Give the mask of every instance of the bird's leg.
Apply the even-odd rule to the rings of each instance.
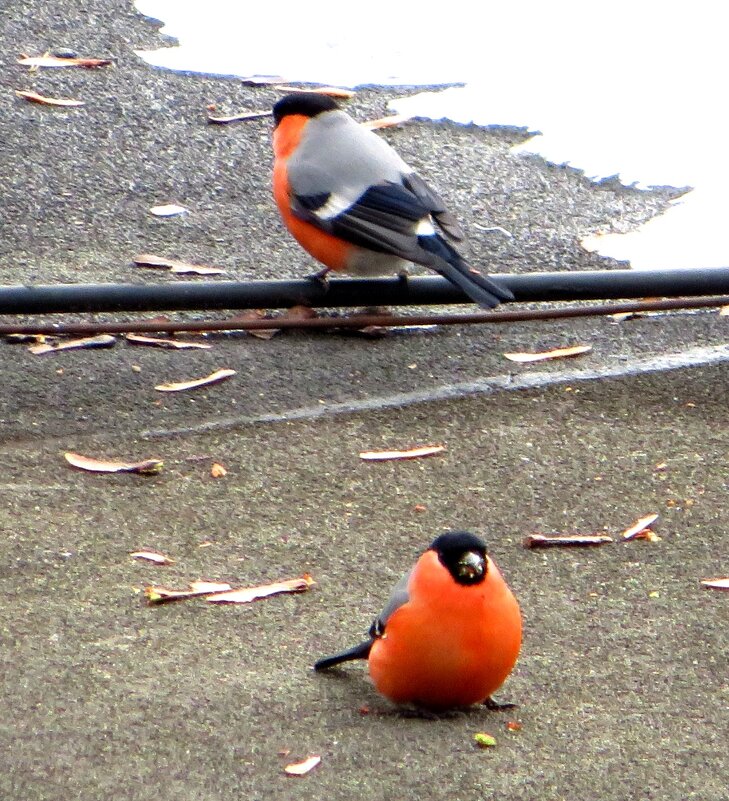
[[[408,290],[408,284],[409,274],[407,268],[408,267],[404,267],[398,271],[397,275],[399,286],[402,291],[406,293]]]
[[[320,270],[308,276],[308,280],[315,282],[324,292],[328,291],[329,286],[328,281],[328,275],[331,270],[331,268],[325,266]]]
[[[505,711],[517,708],[517,704],[513,703],[501,703],[496,701],[491,697],[487,697],[482,703],[485,707],[491,711]]]

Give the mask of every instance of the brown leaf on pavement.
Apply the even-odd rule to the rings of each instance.
[[[77,107],[85,105],[84,101],[67,98],[56,98],[42,95],[33,91],[17,90],[14,93],[19,97],[38,104],[50,106],[65,107]]]
[[[176,392],[183,391],[213,384],[224,380],[236,374],[236,371],[231,369],[220,369],[207,376],[202,378],[186,381],[155,385],[155,390],[162,392]]]
[[[362,127],[372,130],[382,129],[396,126],[412,119],[411,115],[393,115],[385,117],[367,121],[361,123]]]
[[[529,363],[555,359],[574,357],[591,351],[593,346],[587,345],[578,345],[574,346],[561,348],[540,352],[515,352],[503,353],[504,357],[512,361],[520,363]]]
[[[222,582],[193,581],[187,589],[175,589],[162,586],[149,586],[144,589],[145,596],[149,602],[154,604],[204,596],[209,602],[234,603],[249,603],[255,600],[282,593],[303,592],[307,590],[315,583],[308,574],[303,577],[255,587],[235,589],[228,583]]]
[[[219,582],[195,581],[190,583],[189,588],[185,590],[178,590],[160,586],[147,586],[144,591],[145,596],[150,604],[155,604],[179,600],[210,595],[212,593],[217,593],[224,592],[231,589],[231,584]]]
[[[314,768],[321,763],[321,756],[313,755],[301,762],[288,764],[284,768],[284,770],[287,775],[296,776],[302,776],[307,774]]]
[[[164,204],[152,207],[148,211],[155,216],[164,218],[168,217],[177,216],[188,212],[188,209],[177,204]]]
[[[721,578],[703,579],[700,582],[702,586],[712,589],[725,590],[729,590],[729,577],[725,577]]]
[[[73,57],[61,57],[47,54],[42,56],[33,56],[21,55],[17,60],[18,64],[34,68],[45,67],[59,68],[60,67],[74,67],[95,68],[112,65],[112,61],[108,59]]]
[[[621,540],[626,541],[638,538],[647,539],[654,541],[660,538],[652,532],[648,533],[650,526],[658,520],[659,514],[650,514],[639,519],[621,534]]]
[[[3,337],[8,343],[13,344],[27,343],[42,344],[48,341],[48,336],[43,334],[32,334],[12,333],[3,335]]]
[[[268,318],[264,309],[247,309],[229,319],[234,323],[255,321],[269,319],[273,322],[273,318]],[[245,333],[256,338],[264,340],[269,340],[281,332],[280,328],[272,327],[271,328],[251,329],[245,329]]]
[[[145,267],[161,269],[169,269],[172,273],[179,274],[189,274],[208,275],[225,274],[225,269],[204,265],[198,265],[179,260],[162,257],[151,254],[139,254],[133,258],[133,265],[140,267]]]
[[[360,458],[365,461],[379,461],[402,460],[420,458],[434,455],[442,452],[446,450],[445,445],[429,445],[406,450],[376,451],[366,451],[359,454]]]
[[[216,462],[212,464],[211,471],[211,476],[214,478],[221,478],[227,475],[227,470],[223,465]]]
[[[254,587],[235,589],[228,592],[212,595],[207,600],[213,603],[230,603],[245,604],[263,598],[278,594],[306,592],[316,582],[306,573],[303,577]]]
[[[53,352],[77,349],[100,348],[113,347],[116,343],[116,337],[106,334],[102,334],[96,336],[70,340],[66,340],[49,343],[49,342],[33,345],[28,348],[29,352],[35,355],[40,355]]]
[[[154,551],[144,550],[132,552],[128,555],[133,558],[152,562],[158,565],[167,565],[174,564],[174,560],[163,554]]]
[[[581,546],[595,546],[614,542],[613,538],[607,535],[555,535],[529,534],[523,539],[522,544],[524,548],[533,548]]]
[[[135,345],[157,347],[165,349],[211,349],[212,345],[205,343],[193,342],[178,340],[152,337],[136,334],[128,334],[124,337],[129,343]]]
[[[340,99],[350,99],[356,95],[356,91],[337,87],[328,86],[312,88],[299,88],[279,84],[272,87],[273,89],[288,93],[309,93],[320,94]]]
[[[264,110],[262,111],[241,112],[233,115],[221,116],[213,115],[209,113],[207,119],[208,123],[213,124],[227,124],[241,121],[245,121],[265,118],[272,115],[272,110]]]
[[[79,469],[90,472],[112,473],[129,472],[145,475],[152,475],[160,473],[163,468],[163,461],[158,459],[150,459],[134,462],[98,459],[71,452],[65,452],[64,457],[68,463]]]
[[[609,315],[610,319],[614,320],[616,322],[622,322],[646,316],[646,313],[642,312],[634,311],[636,312],[621,312]]]

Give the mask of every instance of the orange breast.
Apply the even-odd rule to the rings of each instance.
[[[275,129],[273,137],[275,159],[273,174],[273,194],[284,224],[300,245],[316,259],[327,267],[334,270],[345,270],[352,246],[315,226],[295,216],[291,209],[291,193],[287,175],[287,160],[298,144],[308,119],[302,115],[293,115],[284,118]]]
[[[376,687],[384,695],[397,703],[412,703],[435,709],[469,705],[489,698],[503,683],[513,668],[521,646],[521,618],[518,604],[494,563],[489,558],[487,576],[482,584],[470,587],[458,585],[440,563],[436,554],[430,550],[420,558],[409,585],[410,601],[395,612],[387,623],[385,635],[374,643],[369,659],[369,670]]]

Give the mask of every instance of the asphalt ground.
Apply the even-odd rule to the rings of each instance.
[[[130,346],[33,356],[24,345],[0,344],[3,391],[0,395],[0,574],[5,602],[0,609],[5,713],[0,720],[0,795],[4,798],[392,798],[525,799],[727,799],[727,595],[700,588],[699,578],[727,574],[724,504],[727,486],[726,321],[714,313],[660,315],[617,323],[602,319],[408,332],[379,337],[287,334],[265,341],[243,335],[211,337],[211,351],[161,351]],[[0,157],[2,283],[175,280],[129,266],[135,253],[146,252],[224,267],[228,278],[298,276],[313,266],[281,230],[270,196],[270,124],[208,127],[205,107],[214,102],[220,113],[269,107],[279,94],[230,79],[173,74],[148,68],[132,50],[160,44],[154,27],[121,1],[12,4],[3,10]],[[519,704],[515,712],[461,711],[433,718],[396,709],[377,696],[358,665],[325,677],[310,672],[312,660],[358,640],[399,576],[435,535],[454,526],[481,532],[523,606],[526,633],[522,657],[499,697]],[[629,230],[665,207],[675,190],[639,192],[611,180],[595,186],[577,171],[508,153],[523,131],[412,123],[383,134],[447,196],[471,235],[471,257],[495,271],[608,268],[615,265],[580,250],[578,237],[596,230]],[[318,582],[309,592],[232,608],[191,601],[150,608],[140,592],[149,583],[180,585],[202,577],[246,585],[304,574]],[[615,534],[639,517],[657,511],[659,542],[616,543],[591,550],[526,551],[519,543],[527,532]],[[158,476],[94,475],[72,470],[62,457],[69,450],[95,456],[164,459]],[[14,57],[62,47],[115,61],[111,69],[27,72]],[[593,352],[573,361],[526,367],[508,363],[502,353],[590,343]],[[366,464],[360,450],[445,443],[445,454],[407,463]],[[154,391],[155,384],[203,375],[221,366],[238,370],[225,384],[171,396]],[[82,99],[87,106],[71,110],[44,108],[15,98],[13,88]],[[359,119],[382,115],[392,91],[367,90],[349,105]],[[157,548],[177,560],[165,568],[134,562],[127,554],[142,547]],[[323,763],[304,779],[285,777],[282,766],[314,753]],[[185,217],[159,220],[147,209],[171,201],[190,208]],[[477,750],[473,733],[494,734],[496,747]],[[510,239],[481,230],[494,224],[508,229]],[[226,465],[226,477],[210,477],[212,462]]]

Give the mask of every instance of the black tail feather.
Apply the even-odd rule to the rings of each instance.
[[[419,245],[438,257],[438,264],[432,265],[434,269],[465,292],[472,300],[482,307],[487,308],[493,308],[503,301],[514,301],[514,295],[509,289],[469,266],[456,250],[440,237],[436,235],[419,237]]]
[[[344,662],[360,659],[367,659],[369,654],[374,640],[368,640],[357,645],[338,654],[318,660],[314,665],[314,671],[320,671],[330,668]]]

